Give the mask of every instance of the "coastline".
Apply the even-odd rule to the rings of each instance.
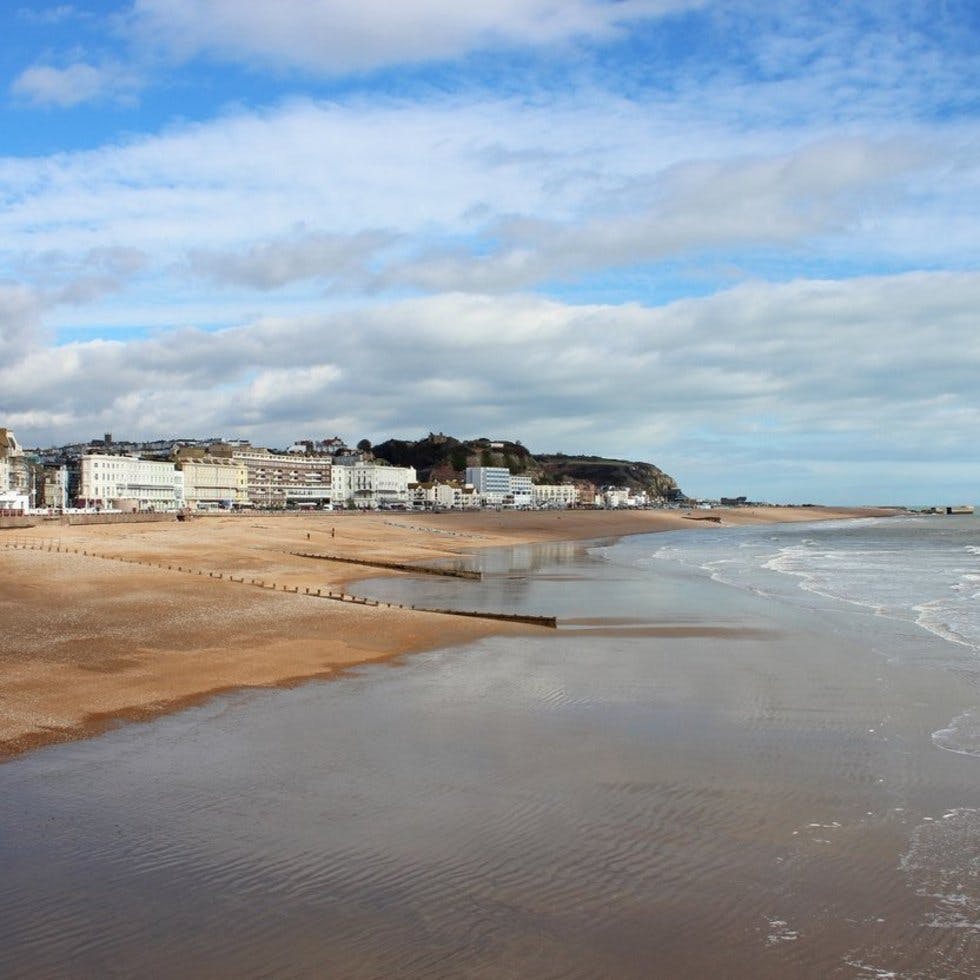
[[[413,563],[462,558],[476,550],[545,541],[584,540],[698,527],[704,512],[561,511],[367,515],[355,514],[214,515],[184,523],[118,524],[72,527],[47,524],[0,533],[0,609],[4,622],[0,650],[0,761],[39,746],[89,737],[123,722],[150,719],[237,689],[291,686],[310,679],[334,677],[359,665],[465,643],[487,636],[538,632],[533,626],[478,619],[457,619],[423,611],[328,602],[301,593],[305,589],[338,589],[365,576],[360,566],[299,558],[290,552],[315,551],[349,558]],[[847,508],[775,507],[712,511],[710,527],[884,516],[891,511]],[[267,587],[249,587],[253,578]]]

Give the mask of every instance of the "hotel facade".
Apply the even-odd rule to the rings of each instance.
[[[87,508],[124,510],[159,511],[180,510],[184,505],[184,492],[183,475],[172,462],[149,460],[135,456],[92,453],[80,457],[78,505]]]

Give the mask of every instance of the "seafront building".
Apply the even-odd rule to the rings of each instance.
[[[507,467],[475,466],[466,468],[466,483],[471,484],[484,506],[525,508],[533,505],[533,482],[531,477],[523,474],[512,475]]]
[[[69,471],[67,466],[43,466],[41,472],[41,486],[38,495],[39,506],[52,510],[65,510],[69,505],[70,498],[69,489]]]
[[[61,511],[75,506],[90,510],[193,510],[378,508],[465,509],[484,507],[510,508],[625,507],[650,506],[648,494],[625,487],[597,487],[585,481],[537,485],[527,473],[513,474],[504,466],[468,466],[465,480],[419,481],[415,469],[374,459],[367,448],[353,451],[339,438],[296,441],[283,451],[253,446],[246,440],[194,439],[118,442],[107,432],[102,439],[52,449],[25,452],[9,429],[0,428],[0,510],[23,512],[38,507]]]
[[[332,478],[332,457],[319,454],[303,455],[254,447],[247,443],[219,443],[210,447],[211,457],[227,459],[246,469],[246,504],[257,508],[282,508],[290,506],[316,508],[333,504]]]
[[[573,484],[557,484],[553,485],[537,484],[533,486],[532,500],[534,507],[553,508],[566,508],[576,506],[580,501],[580,488]]]
[[[33,489],[32,469],[28,458],[12,432],[5,428],[0,428],[0,511],[8,511],[25,512],[30,508]]]
[[[511,505],[516,508],[523,509],[530,508],[533,504],[533,482],[530,476],[520,474],[510,476],[510,487],[509,491],[511,500]]]
[[[244,462],[229,458],[212,456],[200,447],[185,447],[177,450],[175,465],[183,474],[185,507],[192,509],[230,509],[247,505],[249,501],[248,490],[248,469]]]
[[[344,463],[334,467],[334,479],[338,502],[360,509],[394,508],[406,508],[411,504],[410,487],[418,482],[416,471],[413,467],[400,467],[360,460],[348,464]]]
[[[144,459],[136,456],[93,453],[81,457],[79,464],[79,478],[78,507],[132,511],[161,511],[180,510],[184,505],[183,475],[173,463]]]
[[[619,487],[607,486],[597,493],[596,500],[598,505],[607,509],[631,508],[647,506],[649,502],[647,495],[641,491],[635,491],[627,487]]]
[[[505,467],[476,466],[465,468],[465,481],[473,486],[477,494],[489,501],[500,504],[510,492],[510,471]]]
[[[455,481],[445,482],[427,481],[417,483],[410,487],[412,507],[416,509],[454,509],[458,510],[479,508],[481,501],[473,486]]]

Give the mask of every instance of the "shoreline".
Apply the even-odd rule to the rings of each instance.
[[[315,514],[207,516],[188,522],[78,526],[43,525],[0,533],[0,615],[5,623],[0,639],[0,762],[45,745],[92,737],[123,723],[148,720],[248,688],[290,687],[311,680],[336,678],[357,666],[466,643],[485,636],[538,633],[539,627],[488,620],[448,617],[423,611],[328,602],[301,594],[304,588],[339,588],[365,577],[363,566],[305,559],[289,553],[311,547],[348,558],[413,563],[464,559],[477,550],[552,541],[597,539],[698,527],[703,512],[649,511],[552,511],[365,515]],[[774,507],[711,511],[710,527],[888,516],[894,512],[861,508]],[[248,586],[250,578],[275,583],[283,592]],[[372,568],[372,576],[401,573]],[[29,545],[28,550],[10,548],[15,541]],[[89,554],[67,553],[73,547]]]

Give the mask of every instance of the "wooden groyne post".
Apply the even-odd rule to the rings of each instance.
[[[343,557],[323,554],[291,552],[290,556],[365,566],[416,574],[423,574],[464,579],[478,581],[482,579],[482,573],[477,571],[454,569],[446,569],[405,563]]]

